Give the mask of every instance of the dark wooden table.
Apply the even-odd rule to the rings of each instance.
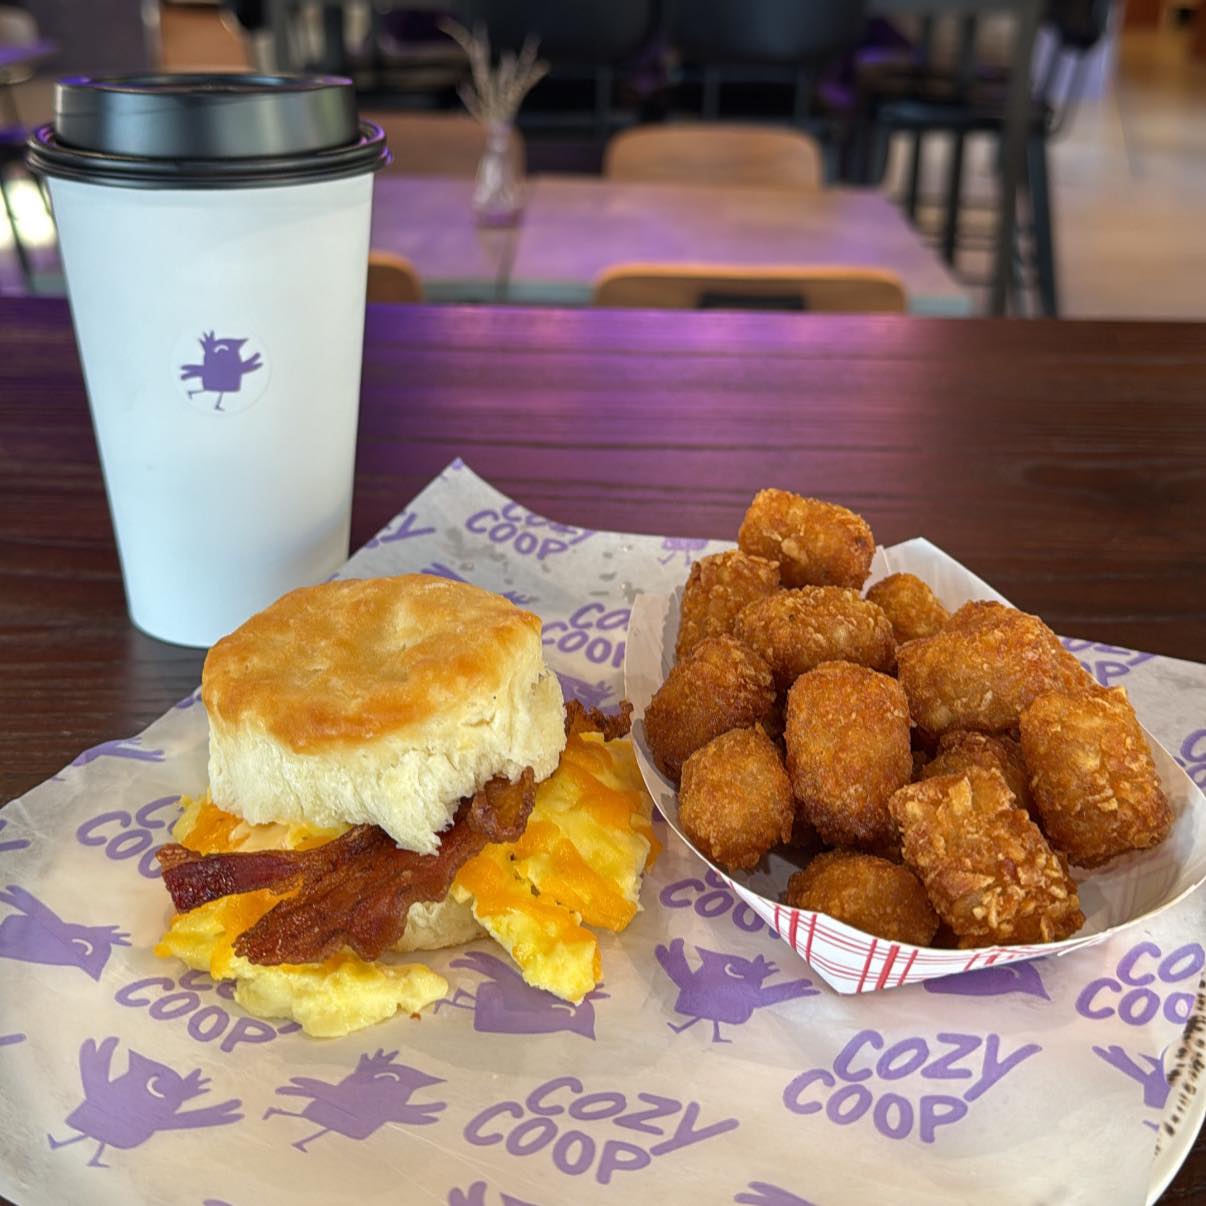
[[[575,525],[678,535],[731,536],[754,489],[774,484],[840,501],[865,515],[883,544],[924,534],[1060,632],[1206,662],[1206,325],[1071,323],[488,309],[371,307],[368,317],[352,540],[358,546],[455,456],[534,510]],[[129,625],[67,306],[55,300],[2,300],[0,304],[0,801],[29,790],[91,744],[137,732],[196,684],[203,654],[147,639]],[[1201,1138],[1164,1201],[1206,1201],[1206,1143]]]

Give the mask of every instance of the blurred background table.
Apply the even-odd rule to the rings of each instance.
[[[457,455],[523,505],[569,524],[680,536],[732,535],[754,490],[772,484],[842,501],[865,515],[883,544],[923,534],[1063,633],[1200,661],[1206,653],[1206,325],[1038,322],[374,306],[368,310],[352,541],[361,545]],[[196,686],[204,654],[148,639],[129,624],[67,304],[53,299],[0,299],[0,648],[0,801],[33,788],[88,746],[137,732]],[[1206,1181],[1206,1141],[1200,1138],[1164,1202],[1199,1203]]]
[[[988,304],[991,314],[1006,314],[1010,287],[1015,270],[1017,214],[1014,199],[1024,178],[1024,158],[1027,136],[1032,117],[1032,67],[1038,30],[1045,0],[871,0],[866,6],[868,13],[886,17],[906,16],[940,19],[976,19],[994,14],[1006,14],[1012,22],[1008,59],[1008,83],[1005,96],[1000,155],[999,203],[992,237],[992,267]],[[512,35],[524,23],[518,14],[526,11],[536,32],[552,18],[536,6],[520,6],[513,18],[498,10],[488,21]],[[771,8],[758,4],[742,17],[726,7],[729,21],[758,23],[768,21]],[[469,4],[460,14],[469,24],[478,16],[491,16],[487,6]],[[273,0],[280,15],[274,22],[275,29],[283,30],[288,23],[283,18],[293,0]],[[338,46],[325,50],[318,61],[327,68],[339,58]],[[672,15],[663,34],[673,44],[675,21]],[[339,5],[329,5],[325,13],[338,25]],[[569,298],[543,297],[536,299],[556,304]],[[565,51],[553,40],[553,59]],[[822,12],[817,15],[822,24],[833,20]],[[610,52],[600,48],[600,61]],[[700,20],[707,18],[706,9],[700,11]],[[640,257],[625,254],[624,259],[633,260]]]
[[[595,280],[605,269],[620,262],[771,267],[778,265],[836,265],[885,269],[897,274],[904,285],[911,314],[958,316],[971,313],[971,298],[886,197],[866,190],[827,187],[804,195],[781,190],[622,182],[547,174],[532,179],[506,297],[509,301],[553,305],[589,304]]]
[[[589,305],[598,275],[620,262],[771,267],[787,264],[861,266],[886,269],[901,277],[911,314],[957,316],[971,313],[971,298],[886,197],[866,190],[827,188],[804,194],[780,190],[623,182],[599,178],[545,175],[528,180],[526,207],[519,227],[491,230],[475,227],[471,205],[472,180],[382,175],[375,180],[372,247],[409,258],[420,275],[429,301],[506,301],[537,305]]]
[[[412,177],[381,174],[374,179],[371,248],[403,256],[412,263],[420,276],[425,298],[433,302],[497,302],[505,299],[517,231],[513,227],[486,231],[475,225],[472,203],[473,179],[432,176]]]

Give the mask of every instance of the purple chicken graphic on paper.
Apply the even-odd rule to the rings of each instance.
[[[490,1200],[487,1195],[488,1187],[486,1181],[474,1181],[465,1191],[455,1187],[448,1192],[447,1206],[489,1206]],[[498,1199],[500,1206],[535,1206],[537,1205],[499,1190]]]
[[[430,534],[436,531],[435,526],[421,526],[418,517],[414,512],[407,511],[398,516],[396,521],[369,540],[364,547],[369,549],[378,547],[383,544],[401,541]],[[434,569],[426,569],[421,572],[460,579],[450,571],[446,573],[440,573],[443,567]]]
[[[165,761],[164,750],[144,748],[140,747],[141,737],[134,737],[127,739],[111,740],[90,748],[77,756],[70,765],[74,767],[84,766],[102,757],[107,757],[157,763]]]
[[[667,551],[667,555],[659,560],[660,564],[667,564],[681,554],[684,564],[691,565],[693,558],[693,553],[700,551],[708,545],[708,539],[666,537],[662,543],[662,549]]]
[[[614,695],[614,689],[602,679],[594,683],[557,671],[565,698],[576,700],[587,708],[603,708]]]
[[[724,1043],[732,1041],[721,1037],[720,1024],[741,1025],[748,1021],[757,1009],[784,1001],[818,994],[811,981],[803,979],[767,986],[763,983],[778,972],[777,967],[758,954],[751,959],[695,947],[701,961],[699,969],[691,970],[684,951],[684,941],[679,937],[668,946],[659,945],[654,951],[658,961],[679,990],[674,1006],[675,1011],[689,1018],[683,1025],[666,1024],[678,1034],[702,1020],[711,1021],[713,1028],[712,1042]]]
[[[743,1206],[813,1206],[807,1200],[787,1190],[766,1182],[751,1181],[745,1191],[738,1192],[733,1200]]]
[[[189,391],[189,398],[201,393],[218,393],[218,398],[213,409],[222,410],[222,399],[228,393],[238,393],[245,375],[258,370],[262,367],[261,355],[257,352],[246,360],[242,359],[240,349],[248,342],[246,338],[216,338],[214,331],[203,333],[199,340],[203,355],[202,364],[185,364],[181,366],[181,380],[200,379],[200,388]]]
[[[0,902],[16,910],[0,920],[0,957],[46,965],[78,967],[94,980],[98,980],[115,946],[129,946],[129,935],[112,926],[85,925],[67,922],[21,887],[11,884],[0,891]]]
[[[240,1121],[240,1099],[230,1099],[219,1104],[181,1112],[183,1104],[208,1092],[209,1080],[197,1069],[183,1076],[169,1066],[129,1049],[127,1056],[127,1072],[114,1078],[109,1071],[119,1040],[112,1035],[98,1044],[89,1038],[80,1046],[79,1061],[84,1100],[65,1120],[67,1126],[80,1133],[64,1140],[47,1135],[52,1150],[90,1139],[99,1145],[88,1162],[89,1167],[107,1168],[100,1158],[107,1146],[125,1150],[139,1146],[160,1131],[224,1125]]]
[[[423,568],[420,572],[458,582],[469,583],[469,580],[445,564],[438,562],[433,562]],[[528,596],[514,590],[500,592],[502,597],[520,607],[527,607],[536,601],[536,596]],[[381,537],[381,543],[400,537],[391,534]],[[412,533],[417,536],[436,530],[433,527]],[[365,547],[373,547],[372,541]],[[402,530],[401,526],[398,531]]]
[[[280,1095],[310,1098],[303,1110],[296,1112],[270,1106],[263,1116],[281,1115],[304,1118],[320,1127],[318,1131],[294,1142],[292,1146],[304,1152],[308,1143],[331,1131],[357,1141],[366,1139],[387,1123],[393,1122],[411,1125],[426,1125],[439,1121],[434,1115],[446,1108],[444,1101],[410,1105],[410,1098],[417,1090],[443,1083],[442,1079],[427,1075],[412,1067],[395,1062],[398,1053],[379,1050],[373,1055],[361,1055],[355,1070],[334,1084],[303,1076],[293,1078],[289,1084],[275,1089]]]
[[[543,990],[529,986],[515,969],[492,955],[474,950],[453,961],[450,967],[471,969],[486,977],[479,985],[475,996],[460,987],[452,997],[436,1005],[437,1012],[441,1005],[474,1009],[474,1031],[486,1033],[515,1034],[543,1034],[568,1031],[593,1040],[595,1017],[592,1001],[606,998],[607,994],[595,988],[577,1006],[562,1000]]]
[[[1032,962],[1017,962],[1009,964],[996,965],[957,974],[939,977],[925,981],[923,986],[928,993],[970,996],[995,996],[1013,994],[1034,996],[1046,1000],[1050,999],[1038,970]]]
[[[0,838],[0,852],[22,849],[28,847],[31,843],[29,839],[19,838],[14,838],[6,839]],[[0,817],[0,831],[3,831],[7,826],[8,822],[6,818]]]
[[[22,1033],[0,1034],[0,1047],[17,1044],[25,1041],[27,1036]]]
[[[1137,1062],[1119,1045],[1104,1047],[1094,1046],[1093,1051],[1097,1056],[1135,1081],[1142,1087],[1145,1108],[1164,1109],[1170,1090],[1170,1086],[1165,1071],[1162,1057],[1158,1059],[1142,1053],[1138,1057],[1143,1063]]]

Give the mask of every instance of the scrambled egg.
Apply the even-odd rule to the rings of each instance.
[[[537,787],[536,802],[523,835],[514,843],[489,846],[461,869],[451,889],[455,899],[469,903],[478,922],[514,959],[526,982],[577,1004],[599,982],[601,971],[597,939],[582,923],[617,932],[624,929],[636,913],[642,873],[657,855],[657,845],[651,827],[652,804],[644,788],[628,739],[605,743],[597,732],[571,736],[555,773]]]
[[[453,898],[469,905],[477,921],[515,960],[526,982],[577,1004],[599,982],[601,971],[597,940],[586,924],[617,932],[625,928],[637,911],[641,876],[659,850],[651,825],[652,809],[627,739],[605,743],[598,733],[571,736],[556,772],[537,788],[536,803],[523,836],[515,843],[490,845],[462,867],[452,885]],[[448,995],[447,981],[422,964],[378,960],[368,963],[347,950],[320,964],[261,966],[233,954],[234,940],[282,898],[267,889],[217,900],[175,917],[154,951],[221,979],[234,979],[236,1001],[252,1015],[294,1018],[309,1035],[327,1037],[343,1035],[403,1011],[412,1013]],[[301,824],[250,825],[205,800],[188,801],[172,832],[175,840],[201,853],[274,848],[305,849],[330,841],[343,829],[321,830]]]
[[[214,980],[234,979],[236,1001],[250,1013],[263,1017],[293,1018],[308,1034],[319,1037],[338,1037],[394,1015],[400,1009],[412,1014],[447,995],[448,986],[443,977],[418,963],[367,962],[347,951],[318,964],[256,965],[233,953],[233,942],[282,898],[266,889],[222,898],[175,917],[154,952],[161,956],[178,958],[190,967],[207,972]],[[304,849],[332,840],[342,830],[322,830],[299,824],[251,825],[203,800],[188,801],[172,832],[175,840],[203,854],[235,850]]]

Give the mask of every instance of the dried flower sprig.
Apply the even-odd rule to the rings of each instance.
[[[471,69],[472,85],[467,82],[461,84],[458,93],[470,114],[482,124],[512,123],[525,96],[549,70],[549,63],[535,58],[538,42],[530,37],[526,38],[518,55],[509,50],[501,53],[497,67],[492,67],[489,39],[484,27],[478,25],[472,33],[455,20],[446,19],[440,22],[440,28],[458,43],[465,52]]]

